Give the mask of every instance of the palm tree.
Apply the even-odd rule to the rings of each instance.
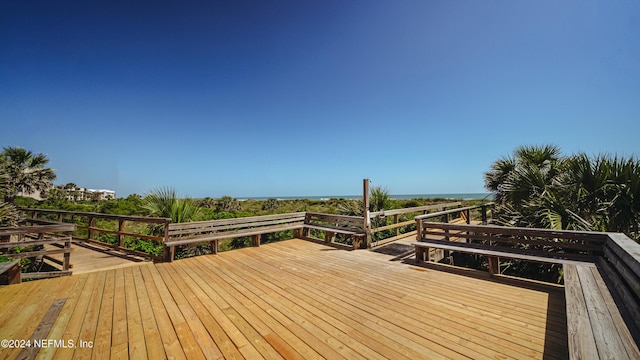
[[[595,230],[617,232],[623,232],[634,239],[640,235],[640,161],[633,158],[626,159],[615,156],[598,156],[593,159],[583,153],[567,157],[562,156],[558,148],[553,146],[533,147],[519,147],[514,151],[513,158],[503,158],[496,161],[485,175],[485,187],[495,195],[496,208],[494,213],[498,223],[514,226],[580,230]]]
[[[15,206],[9,203],[0,200],[0,227],[11,226],[17,226],[19,218],[19,213]],[[3,196],[4,191],[6,182],[8,177],[3,163],[0,161],[0,196]]]
[[[31,194],[37,191],[41,191],[46,190],[52,186],[52,182],[56,177],[54,170],[46,167],[49,161],[46,155],[41,153],[35,154],[20,147],[5,147],[0,155],[0,160],[4,165],[7,177],[4,187],[4,201],[13,204],[18,193]]]
[[[241,206],[238,200],[237,199],[230,196],[222,196],[216,203],[216,211],[219,212],[236,212],[241,210]]]
[[[567,161],[557,146],[547,145],[543,146],[521,146],[514,151],[513,157],[500,159],[493,164],[489,172],[485,173],[485,187],[493,193],[496,204],[494,214],[497,222],[503,225],[526,227],[538,227],[560,229],[588,230],[592,228],[590,223],[582,218],[578,213],[568,208],[564,196],[565,191],[561,180],[565,176]]]
[[[199,213],[199,209],[191,198],[179,198],[174,188],[166,187],[162,188],[154,189],[144,198],[143,208],[147,209],[152,216],[165,217],[171,218],[174,223],[194,221],[196,217]]]

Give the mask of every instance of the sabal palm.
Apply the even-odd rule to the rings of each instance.
[[[585,154],[579,154],[566,158],[561,156],[557,147],[520,147],[514,153],[514,157],[508,161],[503,158],[495,162],[490,171],[485,174],[486,188],[495,193],[496,207],[499,222],[520,226],[545,227],[558,229],[593,230],[623,232],[634,238],[638,237],[640,228],[640,161],[633,158],[625,159],[617,157],[601,156],[591,159]]]
[[[18,222],[19,217],[19,213],[17,209],[11,204],[0,200],[0,227],[9,226],[16,226]],[[2,196],[5,185],[8,177],[4,168],[0,162],[0,196]]]
[[[500,159],[493,164],[490,171],[485,174],[485,186],[494,193],[496,205],[496,221],[505,225],[532,227],[542,227],[560,229],[590,229],[591,225],[576,213],[568,208],[561,194],[562,185],[560,180],[566,168],[565,160],[558,147],[551,145],[543,146],[521,146],[514,151],[513,157]]]
[[[54,170],[46,167],[49,162],[47,155],[41,153],[37,154],[20,147],[5,147],[0,155],[0,159],[6,171],[7,177],[4,187],[4,198],[6,202],[13,203],[18,193],[22,192],[26,194],[31,194],[37,191],[45,190],[51,187],[51,183],[56,177]]]
[[[171,218],[174,223],[193,221],[199,213],[199,209],[195,204],[193,200],[189,198],[179,198],[174,188],[167,187],[152,190],[144,199],[143,207],[148,210],[150,215],[154,216]]]

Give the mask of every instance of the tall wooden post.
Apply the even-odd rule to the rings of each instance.
[[[370,228],[371,226],[369,214],[369,202],[370,204],[369,195],[369,179],[363,179],[363,217],[364,222],[363,226],[364,233],[364,237],[366,248],[369,248],[371,244]]]
[[[125,223],[123,219],[119,219],[117,239],[118,241],[119,247],[124,247],[124,236],[121,234],[124,232],[125,228]]]

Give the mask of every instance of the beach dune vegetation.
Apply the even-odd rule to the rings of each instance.
[[[557,146],[545,145],[543,146],[522,146],[515,149],[512,155],[496,160],[485,174],[485,187],[493,193],[495,204],[494,221],[501,225],[527,227],[548,228],[561,230],[589,230],[613,232],[622,232],[636,240],[640,237],[640,162],[637,158],[606,155],[591,157],[583,153],[567,156],[563,155]]]

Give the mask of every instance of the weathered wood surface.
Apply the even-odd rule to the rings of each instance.
[[[526,359],[563,359],[568,357],[563,291],[545,288],[529,289],[498,282],[427,270],[388,260],[387,256],[366,251],[348,252],[301,240],[289,240],[255,248],[246,248],[210,256],[202,256],[169,263],[153,264],[14,285],[0,288],[0,338],[29,339],[56,299],[67,299],[45,338],[93,341],[94,348],[42,348],[37,355],[42,358],[160,358],[189,359],[207,358],[368,359],[490,359],[503,358]],[[0,357],[12,359],[20,353],[21,349],[0,349]]]
[[[595,358],[604,359],[640,359],[640,351],[623,319],[615,302],[597,267],[588,267],[565,264],[564,268],[568,329],[569,350],[572,358],[579,359]]]
[[[20,226],[0,228],[0,233],[4,239],[0,243],[0,254],[6,255],[13,260],[19,260],[24,258],[49,257],[60,254],[63,258],[55,264],[59,265],[59,271],[43,271],[21,274],[19,268],[13,267],[6,276],[9,283],[19,282],[23,279],[32,278],[41,278],[62,276],[71,274],[70,265],[70,261],[72,238],[71,233],[76,227],[72,224],[68,224],[58,223],[36,219],[23,219]]]
[[[115,220],[122,220],[143,222],[154,223],[163,223],[167,222],[171,220],[170,218],[152,217],[137,216],[125,215],[119,215],[99,213],[87,212],[81,212],[58,210],[46,209],[24,208],[20,208],[21,211],[32,214],[47,214],[67,216],[74,216],[94,218],[99,218]]]
[[[483,234],[494,234],[504,236],[506,242],[508,237],[521,236],[536,237],[540,238],[573,240],[582,241],[588,244],[601,246],[608,240],[608,233],[588,232],[564,230],[541,229],[480,225],[450,224],[445,223],[427,222],[423,222],[423,228],[430,228],[454,231],[476,232]],[[421,220],[421,217],[415,217],[416,221]]]
[[[621,304],[620,308],[622,315],[630,329],[632,336],[640,343],[640,244],[634,242],[621,234],[610,234],[610,238],[604,247],[604,256],[600,259],[599,264],[602,270],[604,276],[611,286],[611,291],[617,303]]]
[[[424,222],[416,219],[420,231],[416,236],[418,241],[426,240],[430,237],[436,236],[445,237],[455,237],[465,239],[469,242],[483,242],[502,251],[513,251],[508,249],[519,247],[521,252],[536,256],[551,256],[584,261],[595,261],[595,255],[602,253],[603,246],[607,239],[607,234],[591,232],[561,231],[542,229],[517,228],[481,225]]]
[[[369,213],[370,218],[374,218],[380,216],[386,217],[391,216],[402,214],[421,212],[429,211],[434,210],[443,210],[447,208],[454,207],[460,207],[462,204],[462,202],[453,202],[449,203],[439,204],[405,208],[399,209],[386,210],[374,212]]]
[[[305,216],[305,212],[299,212],[295,213],[289,213],[237,218],[214,220],[196,222],[176,223],[171,223],[169,226],[169,231],[171,235],[181,235],[183,230],[187,233],[199,230],[205,231],[213,229],[213,230],[226,229],[224,226],[229,225],[242,225],[251,223],[267,225],[276,224],[289,221],[303,221]]]
[[[595,258],[590,261],[582,261],[563,258],[561,254],[536,252],[532,253],[528,250],[487,246],[457,242],[436,240],[422,240],[424,241],[412,243],[417,248],[421,248],[425,249],[434,248],[442,249],[450,251],[455,251],[480,255],[487,256],[510,258],[543,263],[564,264],[568,264],[588,266],[596,266],[593,262]]]
[[[150,240],[162,242],[166,239],[167,227],[171,220],[170,218],[117,215],[87,212],[80,212],[57,210],[22,208],[23,212],[29,214],[34,217],[52,215],[56,216],[57,220],[57,224],[73,227],[72,231],[76,229],[87,229],[87,234],[81,236],[76,232],[72,239],[75,241],[82,241],[91,244],[107,247],[117,251],[121,254],[133,254],[144,257],[150,257],[156,260],[161,260],[162,257],[148,254],[125,247],[125,237]],[[159,224],[163,224],[165,229],[165,236],[159,236],[136,233],[126,230],[129,223]],[[96,219],[113,221],[117,221],[117,229],[107,229],[96,226]],[[98,234],[111,234],[116,235],[117,241],[114,245],[98,240]],[[81,224],[76,225],[69,223],[62,223],[65,221],[72,222],[78,218],[85,219],[85,225]],[[29,221],[52,222],[38,218]]]
[[[421,242],[414,243],[416,251],[416,263],[428,260],[429,249],[433,248],[479,254],[488,257],[490,274],[499,274],[499,256],[530,261],[563,264],[565,281],[570,358],[627,359],[639,359],[640,355],[637,345],[640,339],[640,245],[621,234],[530,229],[487,226],[460,225],[424,222],[416,218],[420,233],[416,236]],[[454,242],[438,240],[453,235],[463,238],[465,242]],[[551,248],[560,249],[562,252],[546,251]],[[440,239],[426,238],[435,235]],[[509,246],[496,246],[502,243]],[[478,240],[483,243],[471,243]]]

